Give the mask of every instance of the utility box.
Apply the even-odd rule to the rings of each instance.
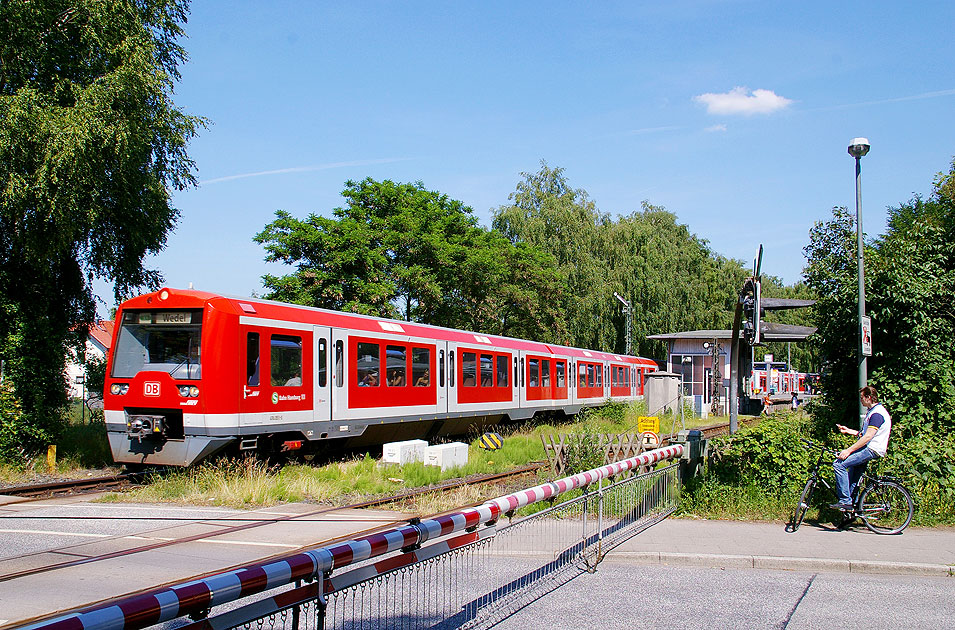
[[[383,447],[382,463],[387,463],[404,464],[421,461],[425,461],[425,451],[428,447],[428,443],[424,440],[417,439],[405,441],[386,443]]]
[[[679,398],[680,376],[672,372],[649,372],[645,376],[645,385],[644,390],[648,416],[656,416],[668,412],[679,415]]]
[[[425,464],[433,466],[440,466],[442,471],[453,467],[466,465],[468,461],[468,445],[460,442],[454,442],[450,443],[430,446],[425,449]]]

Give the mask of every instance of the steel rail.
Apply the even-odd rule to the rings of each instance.
[[[114,486],[124,484],[134,484],[136,479],[142,479],[143,473],[124,473],[116,475],[81,479],[65,480],[35,484],[10,486],[0,488],[0,495],[29,497],[44,496],[54,496],[64,492],[68,494],[74,491],[103,486]]]

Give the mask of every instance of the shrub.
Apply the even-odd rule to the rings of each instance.
[[[50,440],[50,436],[42,429],[30,423],[27,416],[23,412],[20,402],[15,396],[12,385],[7,381],[0,385],[0,461],[18,465],[23,465],[28,456],[41,450]]]
[[[711,443],[707,474],[722,483],[739,487],[753,485],[774,494],[802,484],[810,467],[812,455],[800,441],[809,426],[805,415],[786,413],[771,416],[754,425],[746,426],[735,434],[715,438]]]

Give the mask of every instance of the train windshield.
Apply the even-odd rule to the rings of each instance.
[[[200,347],[202,310],[181,310],[177,311],[126,311],[123,315],[122,324],[113,357],[112,376],[118,378],[131,378],[141,371],[164,371],[179,379],[199,379],[201,375],[200,358]]]

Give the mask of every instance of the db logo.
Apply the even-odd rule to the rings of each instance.
[[[144,396],[160,396],[160,384],[157,382],[144,382]]]

